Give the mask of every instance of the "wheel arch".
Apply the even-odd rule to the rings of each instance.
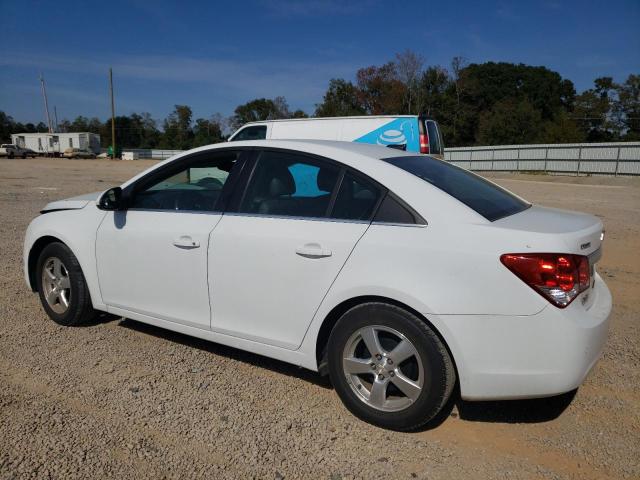
[[[36,269],[39,256],[46,246],[56,242],[61,243],[69,248],[65,242],[59,238],[51,235],[46,235],[38,238],[33,244],[29,252],[27,261],[29,286],[33,292],[37,291]]]
[[[388,297],[372,295],[358,296],[345,300],[334,307],[326,316],[318,332],[316,339],[316,348],[315,352],[318,371],[322,376],[328,375],[327,352],[327,348],[329,337],[333,328],[342,315],[352,308],[365,303],[375,302],[386,303],[401,308],[414,315],[427,325],[438,337],[447,350],[453,364],[457,378],[456,382],[459,382],[458,368],[456,359],[450,346],[443,334],[427,317],[405,303],[398,301]]]

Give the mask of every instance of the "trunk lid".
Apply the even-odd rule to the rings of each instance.
[[[508,217],[492,222],[497,227],[552,236],[563,243],[565,248],[551,253],[570,253],[588,256],[597,251],[601,245],[603,230],[602,221],[593,215],[534,205],[528,209]]]

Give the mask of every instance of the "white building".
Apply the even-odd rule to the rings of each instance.
[[[31,149],[43,155],[58,155],[64,152],[68,148],[77,148],[89,150],[98,155],[101,150],[100,135],[87,132],[75,132],[73,133],[20,133],[11,135],[12,143],[18,146]]]

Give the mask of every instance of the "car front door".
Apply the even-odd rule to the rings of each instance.
[[[381,194],[380,188],[372,187],[358,192],[360,204],[347,201],[347,197],[354,195],[351,174],[337,163],[286,151],[266,150],[258,153],[245,189],[232,203],[232,211],[225,214],[212,234],[209,257],[210,293],[212,312],[212,330],[222,333],[293,350],[298,348],[319,305],[358,241],[366,231]]]
[[[125,190],[128,207],[125,211],[108,212],[98,229],[96,243],[97,267],[103,302],[110,307],[201,328],[210,329],[210,308],[208,287],[207,256],[210,234],[222,217],[222,205],[233,180],[241,154],[237,151],[214,151],[196,154],[169,164],[165,168],[150,173]]]

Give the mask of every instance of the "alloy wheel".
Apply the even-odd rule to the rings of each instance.
[[[57,314],[63,314],[68,310],[71,299],[71,287],[68,269],[58,257],[50,257],[44,261],[42,271],[42,285],[44,297],[49,307]]]
[[[425,383],[425,374],[423,365],[418,351],[411,341],[400,332],[392,328],[379,325],[362,327],[352,334],[344,348],[342,365],[344,374],[349,385],[358,398],[370,407],[387,412],[401,411],[412,405],[422,393]]]

